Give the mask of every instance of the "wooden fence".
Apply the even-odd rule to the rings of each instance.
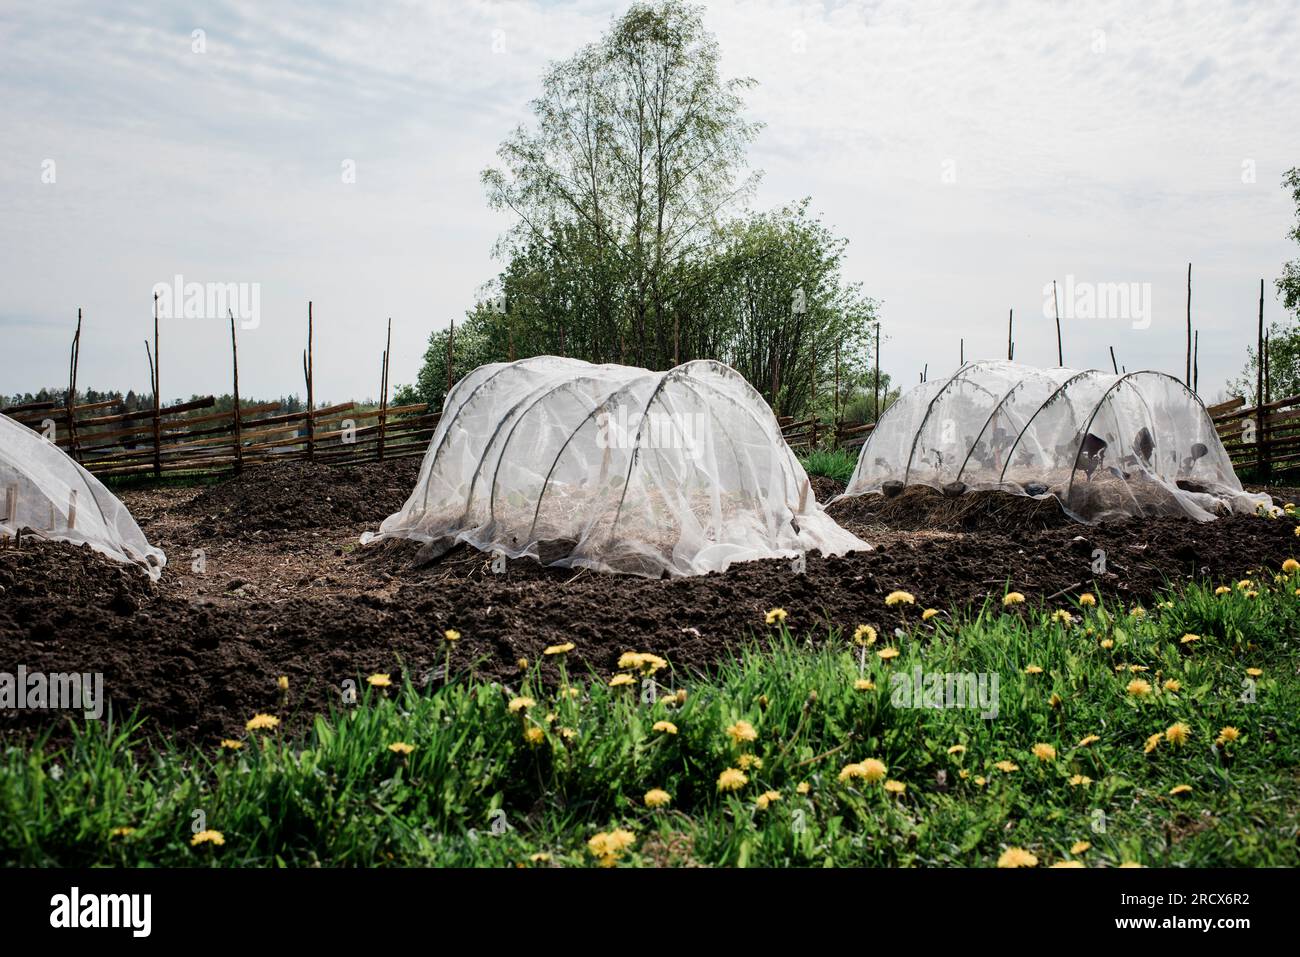
[[[279,402],[211,413],[215,398],[211,396],[160,408],[125,412],[119,399],[69,408],[49,401],[0,410],[19,422],[44,433],[87,468],[100,477],[178,473],[205,474],[227,472],[274,461],[307,460],[329,463],[376,461],[424,454],[439,417],[422,404],[361,410],[351,401],[310,411],[281,413]]]

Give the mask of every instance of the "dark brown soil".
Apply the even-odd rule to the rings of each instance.
[[[421,459],[409,456],[378,467],[358,466],[322,466],[304,462],[288,462],[261,469],[251,469],[238,476],[203,489],[180,509],[182,514],[193,516],[196,527],[205,535],[235,538],[259,532],[278,533],[328,528],[366,522],[396,512],[410,495],[417,478]],[[320,481],[322,474],[330,476],[327,484]]]
[[[681,674],[733,655],[742,640],[764,634],[763,613],[784,606],[796,633],[826,634],[827,626],[848,630],[865,621],[887,631],[904,619],[882,603],[894,588],[913,592],[921,605],[946,609],[980,603],[1011,588],[1052,605],[1063,591],[1099,589],[1129,602],[1146,601],[1167,584],[1200,575],[1224,582],[1300,553],[1292,521],[1237,517],[1201,524],[1177,518],[1086,527],[1062,521],[1039,502],[1002,496],[973,496],[966,502],[911,491],[883,506],[879,498],[840,502],[831,513],[877,548],[834,560],[810,555],[804,575],[782,560],[741,564],[722,575],[660,581],[548,569],[520,560],[496,575],[485,555],[462,547],[422,569],[413,567],[414,544],[388,541],[362,550],[355,541],[404,501],[415,472],[410,461],[338,469],[268,466],[222,488],[129,490],[123,497],[154,543],[167,550],[170,562],[160,583],[84,550],[38,542],[0,552],[0,670],[100,671],[117,710],[140,708],[153,730],[172,739],[208,742],[237,733],[255,711],[272,711],[293,727],[340,700],[343,682],[381,671],[436,682],[446,651],[442,630],[455,627],[464,637],[453,646],[452,668],[513,682],[521,655],[535,661],[548,644],[573,640],[569,669],[609,674],[625,649],[662,654]],[[0,733],[27,734],[50,723],[49,715],[10,711],[0,714]],[[1095,548],[1106,550],[1108,573],[1094,584],[1090,564]],[[288,676],[291,690],[283,699],[275,684],[279,675]],[[290,518],[275,517],[266,503],[276,498]],[[829,497],[839,486],[819,479],[816,491]]]

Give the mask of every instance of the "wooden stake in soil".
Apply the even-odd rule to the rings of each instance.
[[[965,365],[964,356],[964,338],[959,339],[959,367]]]
[[[308,344],[303,360],[307,399],[306,420],[307,442],[307,459],[314,459],[315,448],[314,433],[314,368],[313,345],[314,330],[313,303],[309,300]]]
[[[1059,310],[1059,303],[1057,299],[1057,290],[1056,281],[1053,279],[1053,291],[1056,329],[1058,344],[1058,367],[1063,367],[1063,354],[1061,328]]]
[[[1113,346],[1110,346],[1109,349],[1114,373],[1117,375],[1119,374],[1119,369],[1117,363]]]
[[[839,444],[839,432],[841,416],[840,387],[840,346],[837,340],[835,347],[835,364],[834,368],[835,380],[834,413],[834,425],[835,429],[832,446],[837,449]]]
[[[158,294],[154,293],[154,344],[152,356],[153,388],[154,395],[153,432],[154,456],[154,471],[155,477],[161,477],[160,416],[160,358],[159,335]]]
[[[1014,310],[1010,308],[1008,323],[1008,361],[1013,361],[1014,357],[1013,330],[1013,318]]]
[[[232,348],[233,390],[233,411],[232,422],[235,451],[235,473],[241,473],[243,466],[242,415],[239,387],[237,345],[235,320],[233,316],[233,311],[228,310],[230,321]]]

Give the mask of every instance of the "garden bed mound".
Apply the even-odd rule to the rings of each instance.
[[[195,516],[195,523],[201,534],[234,540],[256,532],[280,533],[377,524],[401,508],[416,484],[421,460],[415,456],[389,461],[356,465],[328,465],[305,462],[276,463],[253,469],[204,489],[181,507],[182,514]]]
[[[841,499],[827,508],[828,514],[847,529],[869,538],[871,529],[882,526],[898,531],[1006,532],[1010,529],[1086,528],[1069,519],[1054,498],[1040,499],[997,491],[969,491],[952,498],[929,486],[912,485],[893,497],[875,493]]]

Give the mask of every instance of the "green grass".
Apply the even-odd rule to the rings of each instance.
[[[317,720],[305,736],[289,740],[276,731],[249,733],[238,751],[132,744],[142,730],[133,723],[85,723],[66,746],[8,747],[0,758],[0,860],[22,865],[515,865],[542,853],[551,865],[594,865],[587,841],[599,832],[626,829],[632,842],[606,863],[796,866],[992,865],[1010,845],[1030,850],[1043,865],[1075,856],[1090,865],[1296,866],[1300,775],[1300,682],[1296,678],[1296,580],[1222,594],[1196,587],[1137,618],[1124,609],[1068,607],[1077,617],[1069,626],[1050,619],[1051,609],[989,607],[954,621],[944,614],[889,642],[901,652],[891,663],[852,642],[855,622],[810,642],[795,607],[772,641],[752,644],[707,677],[658,675],[687,692],[683,703],[579,676],[562,688],[541,688],[535,670],[520,675],[518,688],[462,680],[434,690],[369,688],[358,705]],[[998,716],[985,721],[975,710],[898,707],[892,702],[890,675],[926,670],[998,675]],[[878,782],[839,778],[844,766],[875,757],[907,791],[894,797]],[[746,785],[720,794],[719,774],[750,761]],[[224,845],[190,845],[200,825],[222,832]],[[648,809],[642,796],[660,787],[673,797],[667,808]],[[1191,730],[1185,746],[1171,745],[1164,732],[1180,721]],[[727,728],[749,721],[756,739],[734,743]],[[1216,747],[1214,739],[1227,724],[1241,731],[1234,746]],[[1126,689],[1136,676],[1154,688],[1141,698]],[[536,701],[512,714],[508,702],[517,694]],[[1035,757],[1038,742],[1055,748],[1054,761]],[[769,789],[781,794],[763,810],[757,798]],[[398,741],[415,746],[407,757],[388,750]],[[677,726],[676,735],[652,729],[661,719]],[[1070,854],[1077,841],[1091,842],[1087,853]],[[529,745],[524,729],[536,729],[541,741]]]
[[[856,466],[857,458],[855,454],[842,449],[832,451],[822,450],[811,451],[799,460],[808,474],[828,477],[847,484]]]

